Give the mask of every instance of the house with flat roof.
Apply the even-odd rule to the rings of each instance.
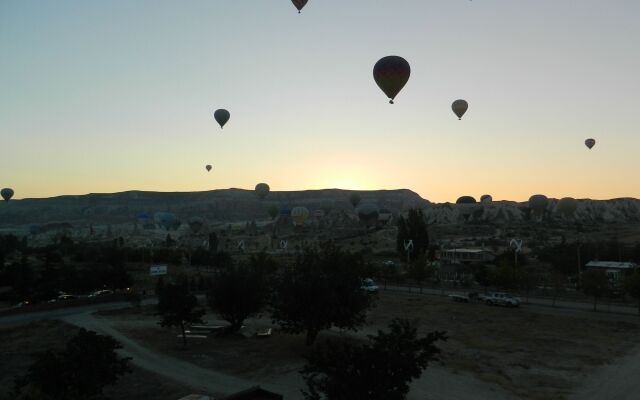
[[[483,249],[453,248],[455,249],[444,249],[440,251],[439,258],[442,263],[449,264],[480,264],[493,261],[495,259],[495,255],[490,251]]]
[[[615,285],[619,284],[624,275],[635,270],[638,266],[636,263],[630,262],[597,261],[596,260],[588,262],[585,266],[585,270],[600,270],[605,272],[609,278],[610,282]]]

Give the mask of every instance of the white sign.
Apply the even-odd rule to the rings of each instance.
[[[405,239],[404,243],[404,247],[405,251],[409,252],[413,251],[414,247],[413,240],[410,240],[406,241]]]
[[[510,242],[510,247],[517,253],[521,252],[523,243],[524,242],[520,239],[512,239]]]
[[[155,276],[166,275],[167,273],[167,266],[165,265],[156,265],[150,267],[150,276]]]

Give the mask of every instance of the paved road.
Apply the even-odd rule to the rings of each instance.
[[[593,312],[593,304],[584,302],[561,300],[556,300],[556,306],[552,307],[552,300],[549,298],[528,297],[528,301],[525,305],[539,306],[553,308]],[[618,305],[603,303],[597,305],[597,312],[602,313],[633,315],[638,315],[638,308],[634,306]],[[451,294],[465,294],[470,290],[456,289],[443,289],[422,288],[422,294],[429,295],[445,296]],[[405,292],[420,293],[420,288],[397,285],[388,285],[384,290]],[[521,297],[521,300],[526,300]]]

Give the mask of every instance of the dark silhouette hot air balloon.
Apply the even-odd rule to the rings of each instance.
[[[4,188],[0,190],[0,194],[3,199],[7,202],[13,197],[14,193],[13,189],[9,188]]]
[[[538,216],[542,216],[546,210],[548,203],[548,199],[545,195],[539,194],[535,194],[537,195],[532,195],[529,199],[529,207],[534,214]]]
[[[366,202],[357,208],[357,212],[359,219],[368,227],[376,225],[378,220],[379,214],[378,207],[374,203],[370,202]]]
[[[564,217],[569,218],[573,216],[577,208],[577,202],[574,198],[568,197],[560,199],[556,207],[556,211],[564,216]]]
[[[308,0],[292,0],[292,2],[297,9],[299,14],[304,7],[307,4]]]
[[[230,114],[227,110],[223,109],[219,109],[214,112],[214,117],[221,127],[222,128],[223,128],[230,118]]]
[[[456,204],[475,204],[476,202],[475,198],[474,198],[471,196],[461,196],[456,200]]]
[[[464,100],[460,99],[455,101],[452,104],[452,109],[454,113],[457,115],[460,121],[463,115],[464,115],[468,108],[468,103]]]
[[[206,169],[208,172],[211,171],[212,167],[211,165],[206,165]]]
[[[595,139],[589,138],[590,139],[586,139],[584,143],[590,149],[592,149],[596,143]]]
[[[390,100],[390,104],[394,104],[394,100],[397,95],[405,85],[409,79],[411,70],[409,64],[404,58],[397,56],[388,56],[379,60],[375,65],[373,70],[373,74],[375,81],[380,88],[387,96]]]
[[[261,199],[263,199],[269,194],[270,190],[270,188],[268,184],[264,183],[260,183],[255,186],[255,192],[257,196]]]

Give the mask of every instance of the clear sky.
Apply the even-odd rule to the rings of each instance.
[[[311,0],[299,16],[289,0],[203,0],[199,1],[123,0],[0,0],[0,187],[14,187],[17,198],[132,190],[191,191],[233,187],[252,188],[257,182],[268,182],[274,191],[322,188],[369,189],[410,188],[431,201],[454,201],[460,195],[492,194],[495,199],[525,200],[533,193],[590,198],[640,197],[640,0]],[[413,75],[392,106],[372,79],[372,67],[379,58],[397,54],[409,60]],[[449,110],[452,100],[464,97],[471,106],[461,122]],[[211,117],[216,107],[230,110],[231,121],[222,131]],[[582,142],[590,136],[598,141],[590,152]],[[207,174],[205,164],[215,167]]]

